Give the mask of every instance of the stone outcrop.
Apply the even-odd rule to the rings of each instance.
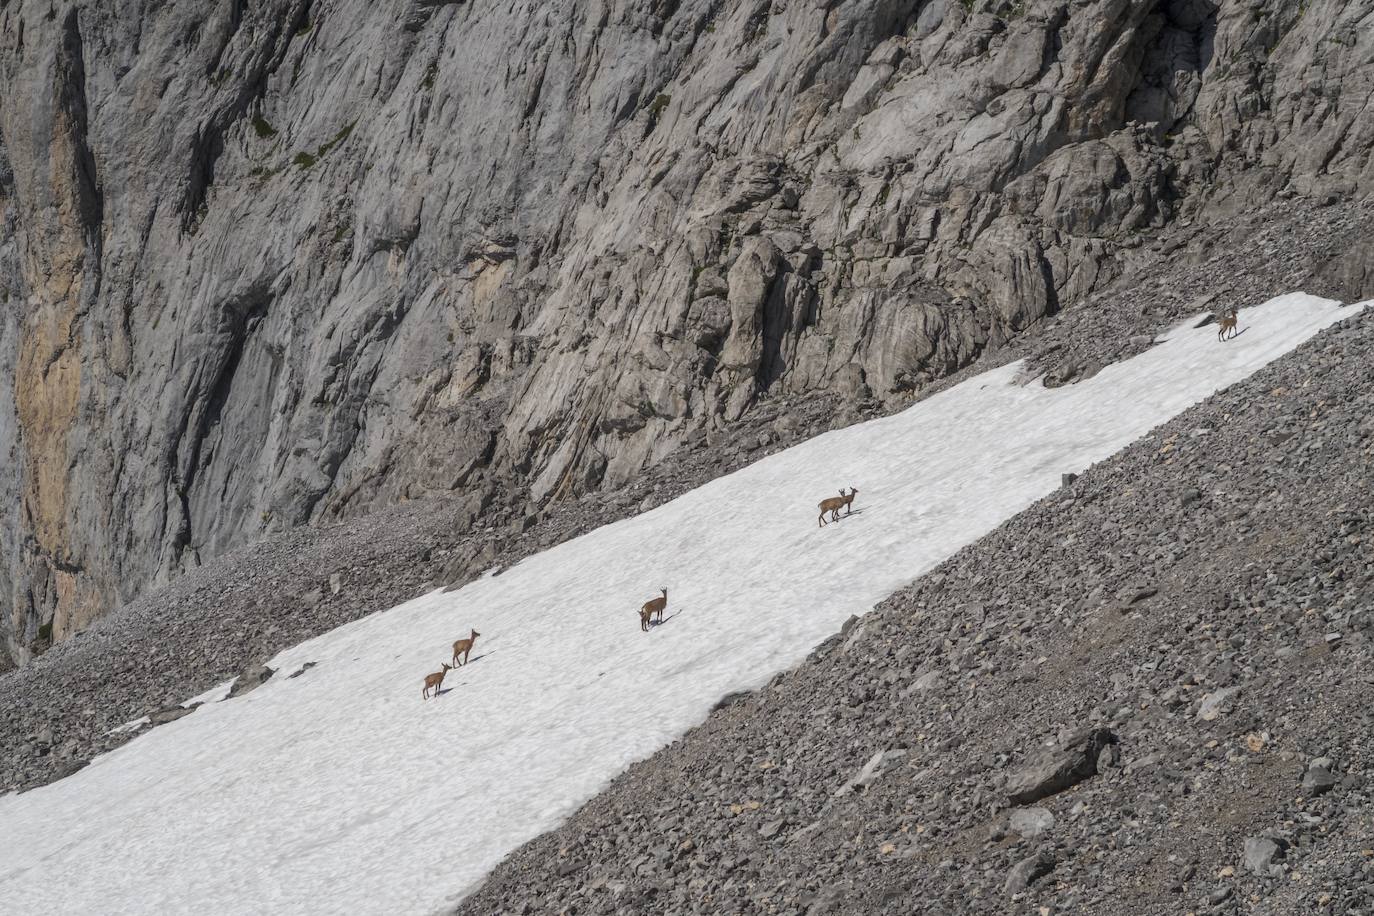
[[[1192,232],[1280,195],[1338,199],[1367,194],[1374,183],[1374,0],[905,0],[798,3],[686,0],[627,5],[324,0],[135,3],[10,0],[0,13],[0,438],[8,458],[0,475],[0,634],[16,659],[79,630],[96,614],[262,533],[437,493],[501,490],[545,501],[621,484],[692,437],[738,419],[768,395],[827,389],[851,399],[892,398],[948,374],[1056,311],[1083,303],[1150,253],[1185,245]],[[1330,275],[1356,295],[1374,285],[1368,247],[1330,252]]]

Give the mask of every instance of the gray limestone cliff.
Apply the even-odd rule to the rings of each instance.
[[[1079,305],[1161,247],[1186,245],[1190,230],[1285,196],[1348,200],[1374,189],[1374,0],[774,0],[654,0],[638,3],[412,0],[0,0],[0,447],[0,640],[16,660],[193,565],[273,529],[353,515],[416,496],[454,492],[480,506],[495,491],[552,500],[622,483],[691,437],[737,419],[767,395],[824,389],[854,398],[897,396],[951,372],[1057,310]],[[1374,265],[1362,240],[1330,258],[1353,295],[1374,288]]]

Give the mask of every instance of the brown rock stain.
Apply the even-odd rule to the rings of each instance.
[[[42,221],[48,225],[26,247],[23,267],[33,309],[24,322],[15,379],[15,402],[24,454],[24,477],[21,495],[23,512],[33,539],[29,564],[35,580],[47,578],[55,604],[51,620],[54,643],[97,615],[103,603],[83,579],[71,552],[69,475],[71,464],[69,439],[78,418],[82,377],[80,320],[90,246],[98,241],[87,236],[90,206],[80,138],[83,128],[63,109],[55,116],[49,148],[49,205]]]

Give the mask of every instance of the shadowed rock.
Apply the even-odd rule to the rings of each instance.
[[[1060,747],[1041,750],[1028,762],[1009,777],[1006,787],[1007,796],[1013,805],[1027,805],[1065,790],[1097,774],[1097,762],[1104,747],[1116,743],[1116,737],[1109,729],[1099,728],[1073,735]]]

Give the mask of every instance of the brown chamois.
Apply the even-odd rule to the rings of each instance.
[[[1237,309],[1233,307],[1228,311],[1223,313],[1219,320],[1218,340],[1221,341],[1229,338],[1224,336],[1228,330],[1232,332],[1230,336],[1235,336],[1237,327],[1238,315]]]
[[[469,637],[456,641],[453,645],[453,660],[455,667],[460,664],[459,659],[460,653],[462,656],[462,660],[461,664],[466,664],[471,650],[477,637],[481,635],[474,629],[472,629]]]
[[[422,698],[428,698],[428,694],[431,688],[435,690],[435,696],[437,696],[447,672],[452,669],[452,666],[443,663],[441,671],[427,675],[424,680],[424,688],[422,692]]]
[[[852,502],[858,491],[852,487],[847,495],[842,487],[839,492],[841,496],[828,498],[819,503],[820,513],[818,520],[818,528],[826,523],[825,516],[828,511],[831,516],[831,521],[839,521],[838,510],[842,507],[846,509],[846,515],[852,514]]]
[[[639,612],[642,631],[648,631],[651,620],[656,614],[660,623],[662,622],[662,615],[667,603],[667,588],[661,588],[662,595],[645,603]]]

